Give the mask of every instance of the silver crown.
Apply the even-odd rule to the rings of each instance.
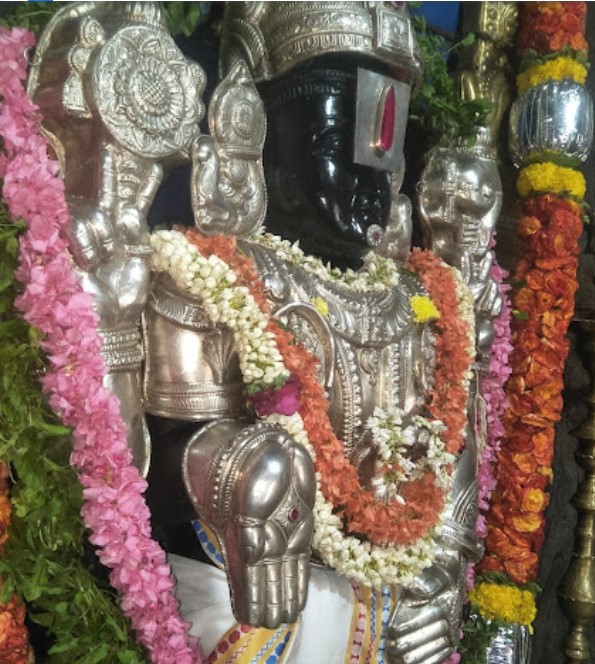
[[[314,57],[331,53],[353,53],[366,56],[389,65],[394,71],[395,77],[416,87],[421,81],[423,66],[420,52],[407,13],[398,3],[388,2],[240,2],[228,3],[224,25],[222,49],[222,68],[225,73],[238,58],[248,63],[256,82],[269,80]]]

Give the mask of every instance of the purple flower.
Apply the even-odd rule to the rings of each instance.
[[[297,375],[291,374],[284,385],[280,388],[269,388],[251,396],[251,403],[258,417],[262,418],[272,414],[279,414],[289,416],[297,412],[299,408],[299,401],[301,389],[301,384]]]

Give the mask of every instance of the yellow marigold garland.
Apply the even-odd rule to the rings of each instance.
[[[518,178],[517,187],[519,194],[524,197],[534,194],[552,193],[564,196],[568,195],[578,199],[584,198],[586,191],[586,182],[582,173],[571,168],[559,166],[550,162],[530,164],[522,169]]]
[[[587,75],[587,70],[585,66],[570,57],[562,56],[530,68],[518,75],[516,80],[519,96],[532,87],[549,80],[553,80],[560,81],[566,78],[570,78],[579,84],[584,85]]]
[[[530,591],[511,586],[492,583],[478,583],[470,593],[469,598],[481,612],[483,616],[489,619],[502,619],[508,622],[527,626],[531,626],[537,612],[534,596]]]

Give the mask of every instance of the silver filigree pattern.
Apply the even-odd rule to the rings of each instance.
[[[93,71],[93,82],[95,90],[95,101],[102,120],[113,134],[126,148],[142,156],[155,158],[164,157],[186,149],[198,133],[198,123],[204,114],[204,106],[200,100],[206,79],[201,67],[195,63],[189,63],[180,52],[170,36],[164,31],[157,32],[148,26],[132,25],[118,32],[103,48]]]
[[[229,3],[225,19],[222,46],[223,67],[226,72],[239,59],[248,61],[256,81],[267,80],[286,71],[310,58],[334,52],[346,52],[370,55],[385,62],[399,72],[405,82],[416,88],[421,79],[422,63],[419,48],[411,30],[409,18],[402,8],[391,2],[294,2],[274,3],[261,2]]]

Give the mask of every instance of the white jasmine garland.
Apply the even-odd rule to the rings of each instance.
[[[468,339],[470,356],[475,358],[476,350],[475,308],[474,298],[469,286],[464,280],[459,270],[451,266],[449,266],[455,282],[456,292],[459,310],[459,315],[467,324]],[[467,377],[468,382],[471,378],[472,374],[472,368],[470,368]]]
[[[447,468],[455,462],[455,456],[446,452],[440,433],[444,427],[443,423],[414,415],[403,428],[403,411],[376,409],[367,424],[380,455],[386,461],[404,466],[402,474],[383,478],[388,496],[397,499],[398,483],[414,479],[429,470],[435,474],[437,485],[443,489],[447,498],[437,526],[413,544],[379,546],[345,533],[342,520],[333,511],[333,505],[323,497],[318,473],[314,511],[315,524],[312,547],[325,563],[349,579],[374,587],[390,584],[410,585],[417,576],[434,562],[442,522],[450,507],[448,496],[453,482]],[[244,382],[264,388],[286,379],[289,375],[272,334],[265,330],[269,319],[261,311],[247,288],[236,285],[236,275],[226,263],[215,256],[205,258],[183,234],[176,231],[158,231],[152,235],[153,254],[152,267],[156,272],[167,272],[180,289],[202,300],[206,313],[214,324],[226,324],[232,329],[236,343]],[[270,235],[261,235],[250,239],[275,251],[283,259],[300,265],[320,278],[341,282],[344,286],[360,291],[391,289],[398,283],[398,271],[392,262],[378,257],[370,257],[362,274],[349,271],[342,273],[326,267],[319,260],[306,256],[297,246]],[[283,426],[296,442],[305,446],[314,462],[316,457],[299,412],[290,416],[272,414],[262,420]],[[453,269],[459,300],[459,314],[469,325],[469,344],[473,349],[475,342],[473,297],[457,271]],[[427,434],[427,458],[416,465],[409,462],[405,453],[421,430]],[[469,372],[465,379],[467,389],[470,376]]]
[[[390,546],[380,546],[348,535],[344,532],[342,520],[333,512],[333,507],[324,497],[320,488],[320,478],[317,472],[317,483],[314,510],[313,510],[315,525],[312,545],[325,564],[334,569],[340,574],[354,581],[368,586],[379,587],[389,584],[409,585],[422,571],[433,563],[437,546],[436,537],[440,531],[438,527],[412,545]],[[265,422],[282,425],[295,441],[303,445],[308,451],[314,463],[316,454],[308,439],[301,416],[296,413],[290,416],[275,414],[265,417]],[[381,409],[376,409],[368,424],[389,418]],[[441,427],[440,423],[432,422],[432,426]]]
[[[290,263],[301,266],[311,274],[324,281],[340,284],[344,287],[355,292],[391,290],[399,284],[399,271],[392,259],[384,258],[370,251],[365,257],[363,269],[356,271],[348,269],[343,271],[325,264],[319,259],[303,253],[298,242],[292,243],[270,234],[266,233],[252,236],[249,239],[250,243],[256,244],[274,251],[277,256]]]
[[[381,498],[395,499],[404,503],[404,499],[398,494],[401,483],[420,479],[428,472],[435,475],[434,483],[447,494],[452,485],[451,469],[456,460],[455,455],[448,453],[440,434],[445,430],[442,422],[429,420],[421,416],[406,417],[403,409],[391,408],[385,411],[377,407],[365,428],[372,433],[372,441],[381,465],[377,477],[380,485],[376,489]],[[417,461],[413,461],[410,454],[416,444],[424,446],[424,454]]]
[[[193,244],[189,242],[181,232],[173,231],[158,231],[152,234],[151,240],[154,251],[151,266],[154,271],[168,273],[178,288],[202,300],[205,312],[214,324],[225,324],[232,330],[238,352],[243,379],[246,384],[255,383],[267,386],[283,382],[289,376],[272,334],[265,330],[269,319],[261,311],[247,288],[234,285],[237,279],[235,273],[224,261],[213,255],[208,258],[204,257]]]

